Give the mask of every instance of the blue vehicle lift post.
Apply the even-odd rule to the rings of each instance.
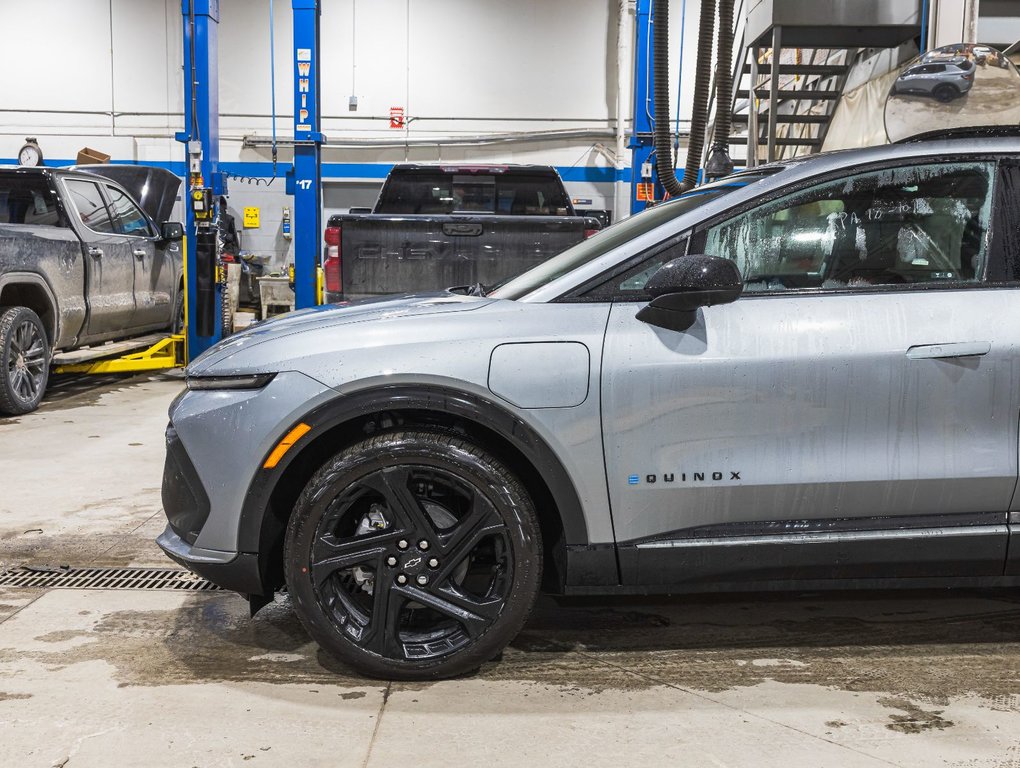
[[[294,106],[294,156],[293,173],[288,176],[287,192],[294,195],[294,270],[295,308],[305,308],[318,304],[318,278],[319,256],[322,247],[321,218],[321,146],[322,142],[320,100],[320,13],[319,0],[292,0],[293,20]]]
[[[184,37],[184,80],[185,130],[177,133],[175,138],[185,144],[187,161],[185,210],[187,245],[186,249],[188,356],[191,360],[222,338],[221,300],[216,269],[215,201],[225,193],[223,177],[219,171],[218,44],[219,0],[181,0]]]
[[[662,199],[662,190],[658,183],[652,158],[654,147],[652,112],[653,77],[651,65],[651,31],[649,23],[652,15],[652,0],[637,0],[635,20],[635,52],[633,113],[633,132],[628,146],[632,151],[632,172],[631,213],[637,213],[647,208],[647,201],[638,199],[639,184],[653,184],[655,199]],[[651,177],[642,177],[642,170],[646,163],[651,163]],[[668,119],[668,115],[661,118]]]

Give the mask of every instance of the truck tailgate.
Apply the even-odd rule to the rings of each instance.
[[[344,294],[349,298],[367,295],[426,291],[476,283],[492,285],[526,271],[585,238],[586,222],[583,217],[535,216],[408,215],[404,216],[366,215],[342,220],[341,250]]]

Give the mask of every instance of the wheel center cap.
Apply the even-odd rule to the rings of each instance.
[[[408,575],[413,576],[421,572],[426,567],[426,557],[422,554],[418,552],[414,552],[405,555],[401,565],[401,570]]]

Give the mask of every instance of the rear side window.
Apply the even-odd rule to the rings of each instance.
[[[123,193],[114,187],[107,185],[106,190],[111,203],[112,211],[115,224],[122,234],[148,237],[153,235],[151,228],[147,219],[137,206]]]
[[[93,182],[68,178],[65,182],[70,197],[83,223],[90,229],[96,232],[112,234],[116,233],[108,210],[102,198],[98,185]]]
[[[512,215],[573,215],[573,210],[559,177],[542,174],[459,174],[438,172],[434,173],[408,173],[392,175],[383,188],[377,211],[384,214],[435,214],[470,213]]]
[[[41,226],[67,226],[57,206],[56,196],[45,178],[40,176],[34,177],[18,174],[0,175],[0,224],[25,224]]]

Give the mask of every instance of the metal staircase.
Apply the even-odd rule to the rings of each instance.
[[[747,14],[741,27],[740,49],[733,72],[734,96],[730,142],[734,165],[741,167],[820,151],[833,115],[853,67],[864,50],[895,47],[920,34],[921,0],[795,0],[749,0]],[[748,149],[743,157],[733,148],[742,144]]]
[[[737,76],[732,124],[734,129],[730,144],[747,146],[746,156],[733,158],[738,165],[755,165],[762,162],[820,151],[835,107],[842,95],[849,71],[860,49],[761,49],[749,47]]]

